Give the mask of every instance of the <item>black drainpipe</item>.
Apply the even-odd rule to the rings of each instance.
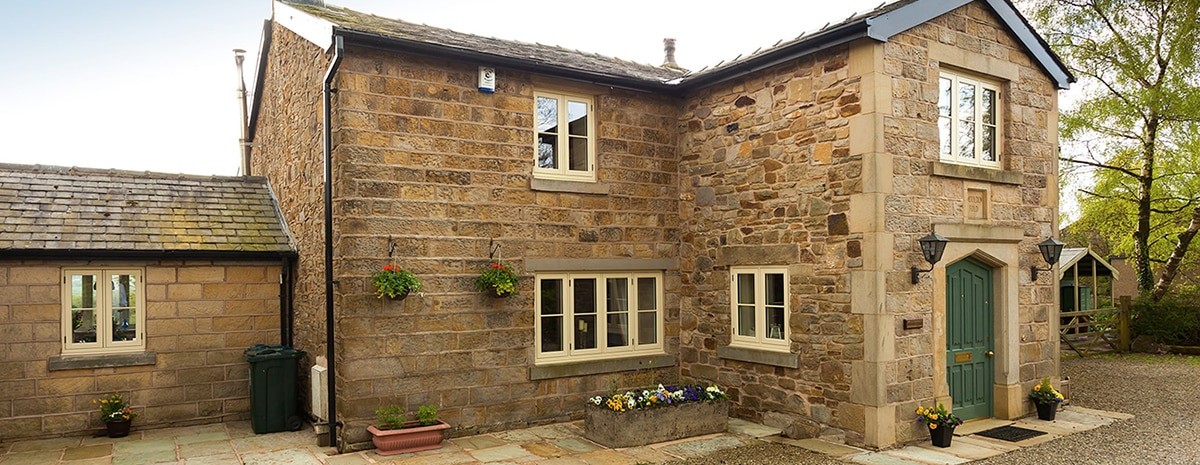
[[[279,288],[280,320],[280,345],[288,346],[292,344],[289,339],[289,334],[290,330],[289,325],[288,288],[289,284],[288,275],[289,261],[287,257],[283,257],[280,262]]]
[[[323,81],[323,122],[324,156],[324,242],[325,287],[327,363],[328,388],[327,397],[329,436],[329,446],[338,447],[337,437],[336,388],[334,337],[334,300],[333,295],[334,281],[333,270],[332,177],[331,108],[331,95],[337,90],[332,87],[332,82],[342,59],[344,51],[343,37],[335,34],[333,57]]]

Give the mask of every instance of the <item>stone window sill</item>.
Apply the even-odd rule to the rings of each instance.
[[[536,366],[530,368],[530,380],[537,380],[570,377],[654,368],[658,368],[677,365],[675,356],[668,354],[661,354],[617,359],[592,361]]]
[[[1023,173],[987,168],[962,165],[938,161],[933,161],[930,173],[935,176],[947,177],[993,183],[1019,185],[1023,184]]]
[[[789,368],[799,368],[799,358],[798,354],[753,349],[741,347],[723,346],[719,346],[717,352],[719,358],[768,365]]]
[[[588,194],[607,195],[610,191],[608,184],[598,182],[570,181],[530,178],[530,188],[535,191],[558,192]]]
[[[82,355],[54,356],[49,358],[47,364],[48,371],[58,371],[103,368],[152,365],[156,365],[156,352],[142,352],[136,353],[93,355]]]

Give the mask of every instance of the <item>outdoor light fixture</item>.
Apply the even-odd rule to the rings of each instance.
[[[1040,269],[1035,266],[1031,266],[1031,280],[1035,282],[1038,278],[1038,271],[1051,271],[1054,264],[1058,262],[1065,244],[1051,237],[1050,237],[1038,244],[1039,250],[1042,258],[1051,266],[1045,269]]]
[[[930,234],[918,240],[924,258],[931,266],[929,269],[923,270],[915,266],[911,268],[911,280],[913,284],[919,284],[920,273],[932,271],[935,264],[941,259],[947,243],[948,239],[931,232]]]

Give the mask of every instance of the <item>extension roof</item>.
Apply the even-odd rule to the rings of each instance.
[[[264,177],[201,176],[34,165],[0,164],[0,257],[125,258],[273,258],[295,256],[295,248]]]
[[[693,72],[648,65],[554,46],[485,37],[363,13],[327,4],[319,0],[280,0],[276,4],[276,19],[326,50],[334,34],[343,35],[349,43],[355,42],[397,50],[439,55],[450,55],[485,63],[615,86],[678,94],[737,77],[861,38],[885,42],[893,36],[974,1],[985,2],[1061,90],[1067,88],[1075,78],[1009,0],[898,0],[884,3],[872,10],[859,13],[767,48]]]

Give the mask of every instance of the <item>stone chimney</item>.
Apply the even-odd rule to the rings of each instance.
[[[676,39],[672,38],[664,38],[663,40],[665,57],[662,67],[679,70],[683,69],[677,64],[675,57],[676,45]]]

